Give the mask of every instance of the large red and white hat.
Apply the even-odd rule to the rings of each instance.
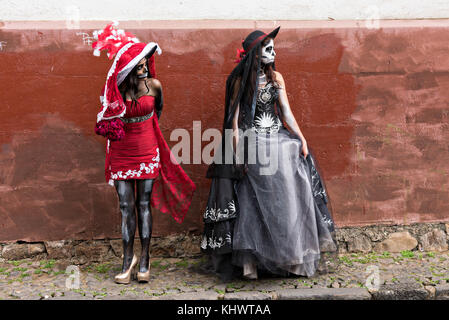
[[[116,29],[118,22],[113,22],[101,30],[96,30],[93,34],[97,41],[92,44],[94,51],[93,55],[100,56],[100,50],[108,50],[108,55],[109,59],[115,58],[106,78],[106,83],[102,91],[100,98],[102,105],[100,112],[97,115],[97,122],[123,116],[127,110],[118,87],[126,77],[142,58],[147,57],[150,76],[155,78],[156,74],[154,60],[154,53],[155,51],[160,55],[162,51],[157,43],[151,42],[146,44],[141,42],[132,34],[121,29]]]

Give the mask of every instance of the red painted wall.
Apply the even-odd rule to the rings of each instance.
[[[277,67],[285,79],[290,102],[297,120],[323,171],[338,226],[449,221],[449,138],[448,102],[449,82],[446,36],[448,28],[393,28],[372,30],[348,28],[282,28],[276,40]],[[0,56],[1,119],[0,138],[0,241],[17,240],[35,241],[44,240],[120,237],[120,216],[115,189],[104,182],[104,158],[105,140],[94,133],[95,118],[99,108],[99,94],[112,61],[105,56],[95,57],[76,30],[48,29],[0,30],[0,41],[4,41]],[[145,41],[157,41],[164,53],[156,58],[158,77],[163,85],[165,106],[160,125],[168,143],[172,128],[185,128],[192,132],[192,122],[200,119],[203,131],[208,128],[221,128],[226,77],[234,66],[235,52],[251,29],[126,29]],[[208,196],[210,181],[204,177],[207,168],[206,164],[191,164],[182,166],[196,184],[197,189],[192,206],[183,224],[178,224],[170,217],[154,211],[154,236],[186,231],[202,232],[202,215]],[[91,35],[92,29],[81,30]]]

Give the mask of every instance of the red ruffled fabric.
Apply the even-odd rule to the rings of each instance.
[[[99,51],[103,50],[107,50],[108,59],[112,59],[120,49],[122,47],[126,44],[130,42],[139,42],[135,35],[129,32],[125,32],[124,30],[117,30],[116,27],[118,24],[118,22],[112,22],[106,26],[103,30],[98,30],[94,32],[94,36],[98,40],[92,43],[92,48],[96,50],[96,54],[99,55]]]
[[[191,203],[196,186],[177,162],[166,142],[159,127],[157,117],[153,116],[155,132],[159,147],[161,166],[160,173],[153,186],[153,190],[151,202],[153,207],[164,213],[169,213],[178,223],[182,223]]]

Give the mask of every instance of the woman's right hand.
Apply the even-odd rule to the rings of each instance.
[[[309,153],[307,143],[305,140],[302,140],[302,151],[301,149],[303,156],[304,154],[304,158],[306,158]]]

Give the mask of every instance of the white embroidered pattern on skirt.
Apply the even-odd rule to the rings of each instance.
[[[224,240],[222,237],[214,237],[214,235],[212,232],[212,236],[208,239],[204,234],[202,238],[201,247],[202,249],[206,249],[208,245],[211,249],[215,249],[220,248],[227,244],[232,244],[232,237],[230,233],[226,233]]]
[[[152,162],[147,164],[143,163],[140,164],[140,166],[139,170],[129,170],[125,172],[119,171],[115,173],[111,173],[111,179],[114,180],[121,179],[125,179],[139,177],[144,173],[148,174],[153,173],[155,168],[159,168],[160,164],[160,160],[159,147],[155,150],[157,151],[157,155],[151,159],[155,162]]]
[[[206,210],[204,214],[204,219],[210,218],[213,221],[220,221],[236,217],[236,207],[233,199],[227,204],[227,208],[222,210],[221,208],[214,208],[206,207]]]

